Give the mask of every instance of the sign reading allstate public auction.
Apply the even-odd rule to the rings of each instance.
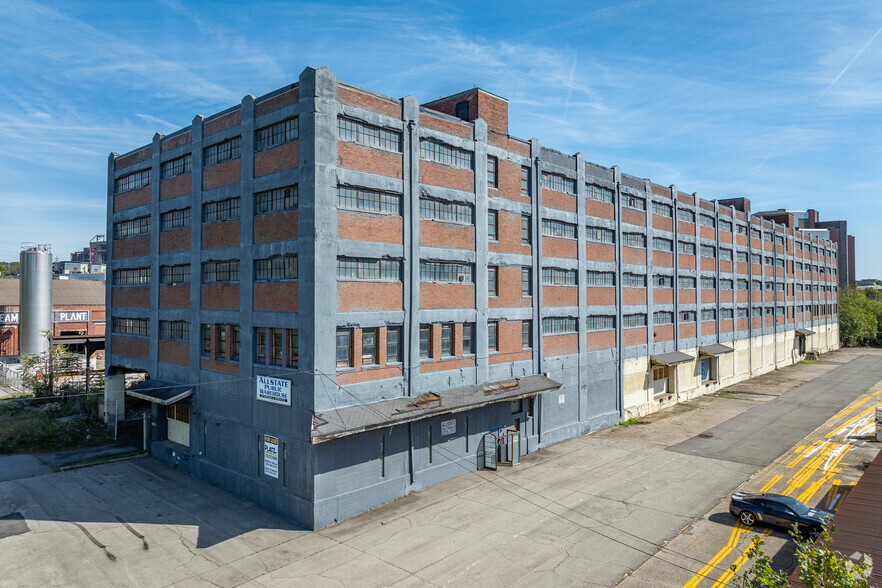
[[[256,382],[256,391],[257,399],[267,402],[291,406],[291,381],[287,379],[258,375]]]

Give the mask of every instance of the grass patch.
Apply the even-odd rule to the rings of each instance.
[[[832,362],[820,360],[811,360],[806,359],[798,361],[801,364],[833,364],[837,362]]]
[[[638,424],[644,424],[644,422],[640,420],[641,419],[634,417],[632,417],[628,419],[619,423],[619,426],[628,427],[631,425]]]
[[[60,422],[59,418],[78,414],[78,409],[61,402],[51,402],[40,405],[30,404],[22,399],[0,402],[0,454],[29,453],[61,450],[102,445],[112,441],[112,435],[101,421],[93,417],[74,418]]]

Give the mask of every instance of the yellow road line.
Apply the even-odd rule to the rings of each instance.
[[[693,588],[697,586],[717,564],[721,560],[736,546],[739,538],[747,529],[740,520],[737,520],[735,525],[725,546],[697,573],[684,585],[684,588]]]
[[[812,451],[825,442],[822,440],[816,440],[809,445],[805,450],[800,452],[786,467],[791,468],[795,467],[797,463],[805,457],[811,455]]]
[[[868,417],[871,413],[875,411],[875,406],[873,406],[868,408],[856,415],[851,418],[835,430],[825,436],[826,438],[830,438],[836,435],[841,433],[855,422],[862,418]]]
[[[862,399],[861,399],[849,406],[845,408],[831,418],[835,419],[839,418],[857,408],[864,403],[868,401],[873,397],[868,396]]]
[[[747,559],[747,553],[750,548],[744,550],[744,551],[712,586],[712,588],[719,588],[726,585],[738,570],[744,564]],[[760,535],[769,536],[772,532],[772,528],[768,527],[759,533]]]
[[[780,475],[774,475],[760,490],[760,492],[765,492],[769,490],[773,486],[784,476]]]
[[[825,441],[826,448],[822,445],[820,451],[810,460],[801,467],[788,481],[788,488],[786,494],[802,486],[811,476],[814,471],[819,469],[820,465],[824,463],[829,455],[839,444],[829,441]]]

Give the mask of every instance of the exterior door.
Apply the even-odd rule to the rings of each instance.
[[[669,390],[669,367],[665,366],[653,367],[653,394],[658,395],[667,394]]]
[[[166,408],[168,436],[168,440],[189,448],[190,416],[190,406],[183,404],[170,404]]]
[[[703,383],[712,379],[711,372],[711,363],[712,359],[707,357],[700,360],[701,380]]]

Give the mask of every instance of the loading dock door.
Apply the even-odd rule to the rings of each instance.
[[[484,460],[484,467],[487,469],[497,470],[497,438],[495,434],[491,433],[485,433],[483,442]]]

